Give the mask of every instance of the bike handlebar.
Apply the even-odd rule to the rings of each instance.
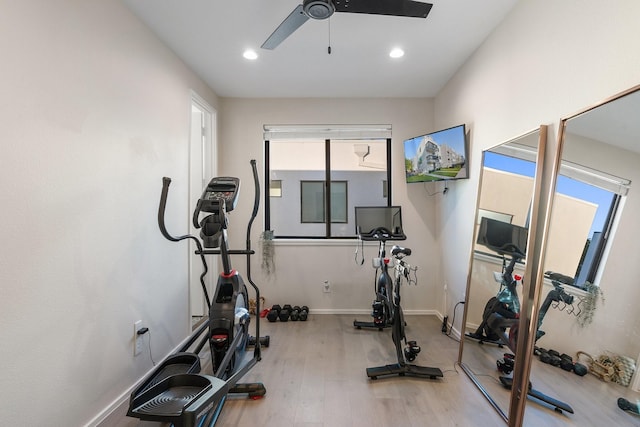
[[[406,248],[398,246],[393,246],[391,251],[392,255],[397,257],[397,255],[402,254],[400,255],[410,256],[412,252],[410,248]]]

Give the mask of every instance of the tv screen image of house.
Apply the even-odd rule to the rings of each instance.
[[[514,250],[508,245],[515,245],[522,254],[526,254],[528,233],[528,228],[523,227],[486,217],[482,217],[478,232],[477,243],[497,252],[502,255],[513,255]]]
[[[466,135],[465,124],[404,140],[406,183],[441,181],[445,180],[464,179],[468,178],[468,145],[466,141]]]

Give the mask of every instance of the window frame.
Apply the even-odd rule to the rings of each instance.
[[[341,180],[331,180],[331,145],[332,139],[325,137],[324,142],[325,166],[325,173],[323,182],[325,183],[325,233],[323,236],[293,235],[284,235],[278,236],[274,234],[273,240],[284,239],[312,239],[316,240],[320,239],[324,240],[335,239],[358,239],[354,229],[353,235],[345,236],[331,236],[331,225],[336,223],[331,221],[331,198],[326,195],[331,193],[327,190],[327,183],[334,181],[343,181]],[[265,183],[264,188],[265,209],[264,218],[264,231],[271,230],[270,176],[271,166],[270,156],[271,154],[270,149],[271,139],[264,139],[264,146],[265,159],[264,164],[264,179]],[[391,137],[368,137],[370,138],[362,137],[361,140],[371,141],[372,140],[380,140],[385,142],[386,148],[386,173],[387,191],[386,204],[381,206],[392,207],[392,158],[391,154],[392,148],[392,141]],[[345,138],[338,137],[334,138],[341,141],[346,139]],[[347,185],[347,198],[348,196],[348,183]],[[357,139],[349,139],[353,141],[357,141]],[[347,209],[347,219],[349,218]]]

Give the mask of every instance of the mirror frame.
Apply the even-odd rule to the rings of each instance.
[[[531,333],[531,328],[535,329],[536,323],[531,319],[537,319],[539,298],[543,276],[543,255],[542,251],[546,238],[547,222],[550,215],[549,200],[543,207],[542,202],[543,195],[542,190],[545,176],[554,176],[555,166],[550,172],[544,161],[546,152],[548,129],[548,125],[540,125],[539,130],[530,222],[527,246],[528,250],[524,273],[522,298],[517,347],[519,349],[515,356],[515,365],[508,416],[497,404],[462,361],[464,342],[464,332],[461,338],[459,347],[458,362],[466,374],[509,426],[518,426],[522,425],[527,398],[527,393],[531,363],[533,352],[535,332]],[[465,305],[462,321],[462,330],[466,328],[468,305],[470,290],[474,253],[472,246],[467,277]],[[478,187],[478,193],[475,212],[478,211],[480,200],[479,193],[482,187],[483,175],[481,172]],[[545,208],[544,214],[540,213]]]
[[[521,379],[525,379],[526,383],[520,382],[518,384],[528,384],[534,347],[536,323],[530,323],[531,318],[536,319],[538,315],[543,285],[545,252],[550,224],[554,198],[555,198],[557,182],[562,162],[562,156],[565,144],[566,130],[569,121],[582,115],[636,92],[640,92],[640,84],[638,84],[596,103],[560,119],[556,149],[553,155],[553,160],[550,171],[546,169],[542,169],[542,175],[550,177],[548,184],[543,186],[543,194],[538,195],[546,197],[546,206],[539,206],[544,209],[544,216],[537,219],[536,224],[543,227],[536,233],[536,245],[535,259],[537,275],[534,287],[529,290],[531,300],[526,302],[534,302],[530,310],[532,316],[527,324],[533,329],[527,329],[525,334],[520,334],[518,340],[518,349],[524,349],[525,356],[522,361],[516,354],[516,369],[514,373],[514,385],[519,360],[525,364],[526,376],[521,371]],[[526,402],[526,392],[523,399],[519,399],[512,391],[512,395],[510,407],[509,426],[519,427],[523,425]],[[528,244],[532,244],[532,233],[530,232]],[[519,327],[523,327],[522,318]],[[540,171],[536,167],[536,175]],[[522,355],[523,351],[518,351]],[[527,335],[526,339],[523,335]]]

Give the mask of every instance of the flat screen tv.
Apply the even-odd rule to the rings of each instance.
[[[502,255],[513,255],[516,253],[522,257],[526,254],[528,233],[528,228],[523,227],[486,217],[482,217],[478,232],[477,243],[497,252]],[[517,247],[516,251],[513,246]]]
[[[405,170],[407,183],[440,181],[462,179],[468,178],[468,145],[466,141],[466,133],[465,124],[457,126],[404,140]]]

